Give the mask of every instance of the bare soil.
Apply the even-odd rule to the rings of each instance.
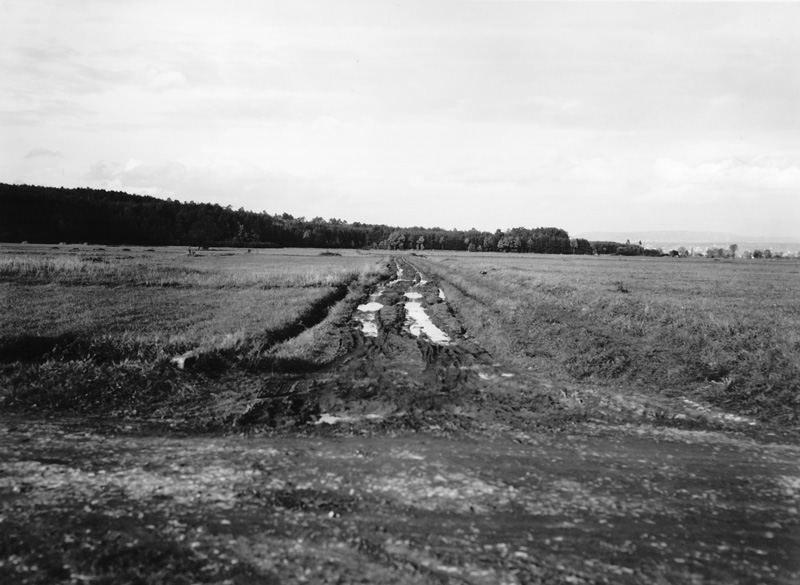
[[[356,313],[341,333],[345,356],[318,371],[267,375],[257,396],[235,420],[236,432],[189,433],[183,421],[64,419],[0,415],[0,583],[786,583],[800,583],[800,450],[796,434],[675,398],[623,395],[553,382],[534,371],[504,364],[503,356],[490,354],[470,336],[434,282],[426,282],[409,257],[397,259],[398,278],[380,285],[377,338],[362,335]],[[404,306],[409,291],[420,293],[425,311],[452,341],[441,344],[409,333]]]

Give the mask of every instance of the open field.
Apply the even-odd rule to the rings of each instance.
[[[800,578],[800,400],[800,307],[794,293],[800,280],[796,263],[444,253],[320,255],[321,250],[204,251],[189,257],[185,249],[95,249],[90,246],[5,246],[0,259],[0,579],[4,583],[756,583],[796,583]],[[170,359],[189,350],[198,351],[197,361],[181,370]]]
[[[25,246],[23,255],[15,248],[0,258],[0,307],[5,318],[0,322],[0,362],[6,365],[4,404],[27,408],[100,414],[121,410],[147,414],[147,408],[157,408],[162,417],[176,394],[188,401],[220,389],[204,376],[255,367],[288,367],[290,361],[299,362],[299,367],[314,367],[320,360],[330,361],[341,349],[329,309],[343,300],[348,307],[379,274],[385,259],[354,254],[344,257],[297,253],[284,254],[207,251],[189,257],[184,249],[135,250],[69,248],[66,252],[39,246]],[[199,376],[188,381],[175,372],[169,359],[192,349],[200,352]],[[336,344],[323,343],[297,350],[303,338],[313,337],[324,341],[327,333]],[[106,388],[120,388],[115,393],[106,392]]]
[[[763,420],[797,425],[800,421],[800,267],[797,263],[694,259],[661,259],[598,257],[488,255],[482,258],[449,255],[416,260],[423,271],[439,280],[468,329],[488,347],[519,364],[564,382],[695,399]]]

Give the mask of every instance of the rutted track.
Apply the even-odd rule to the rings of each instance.
[[[298,335],[308,328],[312,327],[323,321],[331,307],[345,298],[348,292],[348,284],[340,284],[327,294],[312,304],[295,320],[278,329],[271,331],[264,335],[260,341],[262,351]]]
[[[583,424],[587,411],[530,371],[509,368],[471,339],[435,282],[427,282],[409,258],[399,258],[396,278],[370,291],[351,292],[345,306],[354,310],[341,345],[348,353],[327,367],[301,374],[275,373],[253,381],[253,402],[236,420],[254,433],[242,436],[152,436],[114,422],[0,420],[0,581],[11,583],[139,582],[322,583],[344,582],[456,584],[762,583],[797,584],[800,570],[795,553],[800,542],[800,452],[796,445],[761,443],[735,434],[657,427],[644,416],[635,424]],[[375,301],[371,330],[365,335],[357,303]],[[430,336],[417,324],[426,318],[447,337]],[[409,319],[408,302],[418,301],[416,322]],[[237,401],[247,390],[237,386]]]
[[[503,357],[490,354],[469,335],[437,282],[428,279],[407,256],[393,259],[396,276],[364,292],[363,303],[353,311],[345,345],[350,349],[342,358],[316,372],[308,371],[271,380],[271,390],[239,419],[240,424],[266,424],[280,428],[303,426],[313,421],[324,426],[342,423],[337,431],[348,433],[364,427],[461,429],[493,434],[504,434],[553,428],[562,429],[568,424],[594,421],[618,424],[659,421],[679,427],[702,428],[714,427],[714,419],[684,403],[652,397],[566,390],[563,385],[555,385],[528,369],[518,369],[504,363]]]
[[[312,377],[294,379],[292,392],[294,396],[303,396],[305,407],[296,422],[305,423],[313,415],[321,425],[341,423],[386,427],[430,427],[486,430],[525,426],[532,420],[566,414],[566,410],[527,374],[506,368],[468,337],[435,283],[429,281],[405,258],[396,258],[397,277],[369,292],[362,309],[354,312],[352,319],[353,350],[334,366]]]

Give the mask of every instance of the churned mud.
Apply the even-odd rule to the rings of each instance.
[[[2,424],[2,518],[3,582],[134,582],[141,573],[191,582],[310,583],[795,583],[800,572],[797,559],[800,494],[797,447],[766,446],[699,432],[637,432],[636,428],[616,435],[520,434],[514,441],[471,436],[446,437],[434,432],[396,435],[276,437],[152,437],[84,432],[69,426],[19,422]]]
[[[427,280],[408,259],[397,259],[396,276],[369,291],[350,319],[347,355],[327,369],[305,374],[278,374],[240,420],[241,434],[183,436],[133,421],[47,421],[0,417],[0,583],[21,583],[500,583],[800,583],[800,449],[794,440],[694,402],[572,389],[504,364],[502,357],[489,355],[464,330],[438,284]]]

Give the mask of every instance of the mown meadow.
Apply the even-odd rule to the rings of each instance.
[[[800,419],[800,264],[788,261],[762,261],[695,259],[476,254],[441,254],[413,259],[428,276],[438,280],[468,331],[495,355],[502,355],[551,379],[580,387],[688,398],[766,421],[794,426]]]
[[[225,248],[188,255],[186,249],[7,246],[0,262],[0,583],[451,583],[797,583],[800,494],[798,430],[799,329],[798,266],[795,262],[423,252],[396,254],[282,249],[259,254]],[[420,297],[429,316],[451,336],[447,343],[411,334],[408,299]],[[378,336],[364,337],[357,307],[371,297],[383,305],[375,319]],[[172,359],[189,350],[198,350],[197,361],[182,369]]]
[[[348,251],[341,255],[315,250],[211,250],[188,254],[185,248],[142,248],[6,245],[0,258],[0,404],[6,409],[37,412],[107,414],[164,418],[190,418],[210,427],[239,422],[253,397],[277,380],[270,375],[313,372],[347,353],[353,342],[352,312],[378,282],[394,273],[386,253]],[[446,294],[448,306],[470,336],[491,353],[568,389],[691,399],[729,412],[792,427],[800,420],[800,263],[784,261],[427,252],[407,255],[424,274],[438,282]],[[189,371],[178,371],[171,359],[189,350],[199,350],[198,364]]]
[[[341,338],[341,320],[349,318],[350,307],[385,269],[385,258],[351,252],[343,256],[310,251],[248,253],[244,250],[213,250],[187,254],[186,248],[149,249],[29,246],[6,246],[0,259],[0,404],[6,408],[27,411],[172,417],[212,396],[229,393],[236,386],[259,385],[261,373],[289,369],[310,369],[329,362],[346,349]],[[171,358],[193,349],[200,353],[197,367],[190,372],[177,372]],[[199,418],[215,423],[231,414],[210,405],[215,401],[208,400],[208,412]]]

